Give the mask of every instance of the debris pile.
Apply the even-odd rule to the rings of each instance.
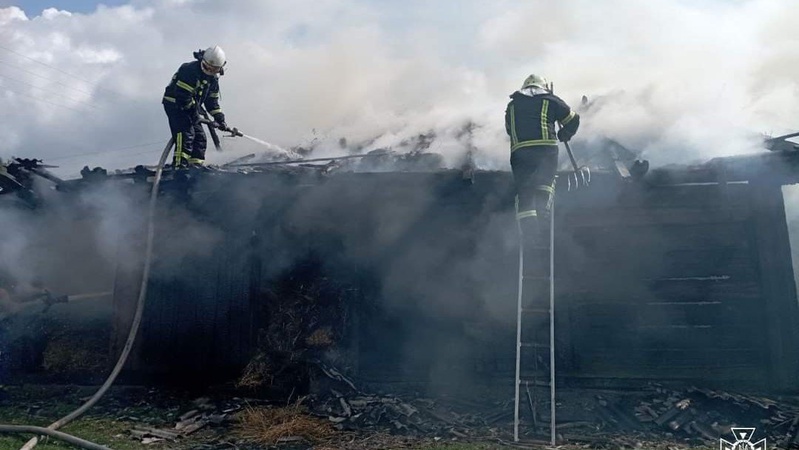
[[[347,396],[333,390],[330,396],[314,403],[314,413],[327,415],[328,420],[339,430],[360,430],[387,432],[400,435],[473,439],[502,435],[501,428],[490,427],[511,415],[513,411],[486,411],[478,413],[467,413],[459,412],[443,402],[430,399],[422,399],[404,400],[396,396],[363,394]]]
[[[424,152],[423,149],[415,149],[409,152],[401,154],[391,150],[385,149],[378,149],[369,152],[362,158],[360,162],[352,163],[348,166],[343,166],[344,169],[348,169],[359,172],[391,171],[408,172],[423,172],[441,170],[444,166],[443,158],[440,154]]]
[[[634,446],[644,442],[677,441],[690,445],[717,444],[721,438],[733,439],[732,428],[756,428],[755,439],[763,438],[784,448],[799,448],[799,399],[785,398],[778,400],[751,395],[694,387],[681,390],[650,385],[646,390],[622,391],[565,390],[559,395],[557,432],[559,441],[595,444],[604,443],[621,446]],[[320,365],[321,373],[333,384],[312,397],[311,412],[326,418],[339,430],[375,431],[407,436],[444,438],[477,441],[506,441],[512,428],[513,402],[473,402],[388,395],[375,395],[361,392],[353,382],[334,369]],[[548,413],[541,414],[536,425],[529,423],[529,417],[525,411],[522,427],[526,440],[548,436]]]
[[[237,398],[225,403],[222,407],[211,402],[209,398],[203,397],[195,400],[192,404],[193,408],[178,416],[173,428],[158,428],[145,425],[138,425],[130,430],[131,437],[140,441],[144,444],[150,444],[163,441],[175,441],[188,436],[208,426],[221,426],[232,422],[234,414],[243,409],[242,400]],[[119,420],[127,418],[123,417]]]
[[[345,153],[345,156],[336,157],[325,164],[319,166],[325,174],[333,171],[346,172],[430,172],[444,169],[446,165],[442,154],[432,151],[441,147],[442,143],[435,130],[428,131],[405,139],[392,145],[380,145],[376,144],[385,136],[378,136],[358,142],[351,142],[345,137],[339,138],[336,143],[327,138],[315,138],[305,146],[293,147],[292,151],[310,161],[319,160],[313,157],[321,148],[325,154],[332,149]],[[471,133],[475,126],[469,122],[456,135],[444,139],[454,139],[472,150]],[[255,163],[268,162],[259,157]]]
[[[325,417],[339,430],[381,432],[407,436],[458,439],[494,439],[507,432],[507,421],[512,418],[512,402],[489,402],[478,405],[443,399],[430,399],[417,397],[403,398],[397,395],[372,394],[364,392],[357,388],[355,383],[334,368],[318,363],[319,370],[329,383],[310,398],[310,408],[312,413],[321,417]],[[325,384],[317,381],[317,386]]]
[[[655,387],[643,397],[635,399],[630,396],[611,399],[608,395],[597,396],[595,409],[600,426],[600,434],[630,432],[655,438],[664,436],[677,438],[694,443],[716,443],[721,438],[732,438],[731,428],[757,428],[756,437],[765,437],[771,442],[783,447],[793,448],[799,445],[799,403],[791,399],[776,400],[750,395],[694,387],[683,390],[675,390],[659,387]]]

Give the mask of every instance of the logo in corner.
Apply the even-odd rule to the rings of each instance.
[[[756,429],[754,428],[735,428],[735,427],[730,430],[735,438],[735,442],[730,442],[722,438],[720,440],[720,450],[767,450],[766,438],[764,438],[759,441],[753,443],[751,439]]]

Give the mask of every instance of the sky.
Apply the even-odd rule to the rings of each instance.
[[[558,2],[542,0],[458,0],[393,2],[385,0],[142,0],[102,2],[37,0],[20,2],[0,1],[0,95],[5,113],[0,157],[36,157],[60,166],[56,172],[63,176],[75,175],[84,164],[114,169],[154,163],[170,134],[160,101],[164,88],[179,65],[192,59],[192,51],[218,44],[227,52],[228,66],[221,80],[222,104],[230,124],[251,135],[284,148],[314,143],[316,155],[340,154],[339,138],[366,151],[383,147],[406,152],[408,139],[433,131],[437,137],[430,149],[443,154],[447,163],[455,166],[470,145],[475,147],[478,166],[508,169],[508,146],[503,119],[508,97],[531,72],[551,78],[557,94],[575,108],[583,94],[595,101],[572,145],[577,153],[602,137],[615,139],[657,165],[694,162],[720,156],[761,151],[760,135],[789,133],[799,128],[799,30],[795,27],[799,13],[792,0],[689,1],[685,0],[565,0]],[[225,138],[222,153],[209,149],[208,160],[216,164],[263,148],[248,140]],[[473,123],[473,133],[464,137],[463,128]]]
[[[90,13],[96,10],[98,5],[102,4],[106,6],[117,6],[126,4],[128,0],[107,0],[100,2],[92,0],[32,0],[18,1],[0,0],[0,6],[5,7],[12,6],[16,6],[21,9],[30,17],[39,15],[44,9],[53,8],[70,11],[77,13]]]

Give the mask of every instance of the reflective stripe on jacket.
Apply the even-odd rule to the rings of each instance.
[[[202,71],[199,59],[182,65],[174,75],[168,86],[166,87],[162,103],[175,105],[179,109],[188,111],[201,105],[212,115],[217,122],[224,122],[224,116],[219,104],[220,96],[218,78],[211,75],[207,75]]]
[[[506,108],[505,117],[506,131],[511,139],[511,153],[519,148],[557,145],[558,140],[554,125],[557,120],[563,128],[563,133],[570,137],[576,133],[579,123],[579,116],[561,99],[555,95],[549,93],[530,96],[518,92],[511,95],[511,100]]]

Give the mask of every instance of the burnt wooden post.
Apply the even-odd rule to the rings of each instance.
[[[262,269],[261,242],[257,231],[253,229],[249,242],[250,246],[248,258],[249,271],[248,288],[249,303],[248,320],[248,342],[246,343],[245,358],[249,360],[254,354],[257,349],[258,343],[258,326],[259,320],[263,314],[260,313],[260,305],[262,286]],[[247,364],[247,360],[242,363]]]
[[[799,308],[795,283],[788,230],[784,207],[784,201],[781,184],[754,181],[751,185],[753,218],[761,287],[763,295],[766,320],[766,329],[768,348],[762,349],[768,356],[771,385],[779,389],[795,389],[796,378],[799,373],[798,355],[799,345]]]

